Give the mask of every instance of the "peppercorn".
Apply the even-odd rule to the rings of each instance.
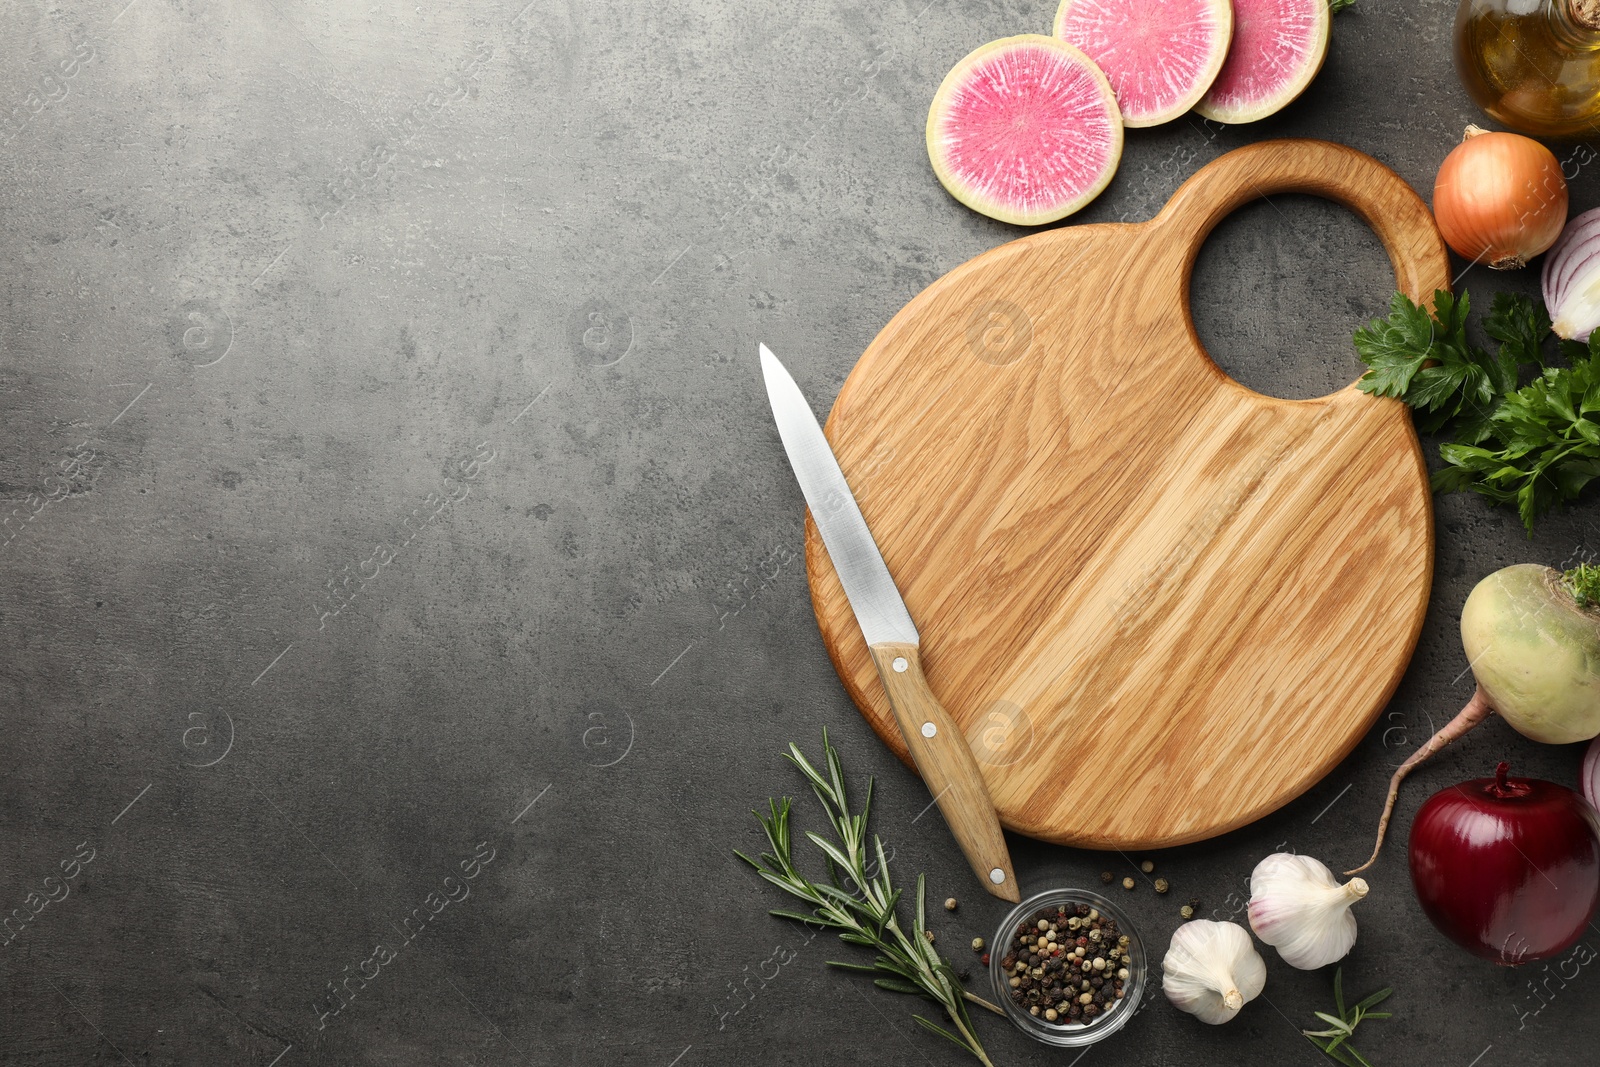
[[[1058,1018],[1058,1012],[1051,1007],[1044,1012],[1044,1018],[1049,1022],[1055,1022]]]
[[[980,960],[981,964],[986,967],[990,965],[990,954],[986,952],[981,955]]]
[[[1005,958],[1008,992],[1016,1006],[1046,1020],[1087,1024],[1106,1012],[1120,994],[1122,980],[1115,977],[1119,970],[1126,971],[1128,936],[1120,934],[1115,920],[1086,904],[1062,904],[1033,914],[1016,928],[1014,945]]]
[[[1189,920],[1193,918],[1196,910],[1190,905],[1186,904],[1180,908],[1180,917],[1185,920]]]
[[[931,944],[935,942],[935,936],[932,930],[924,930],[925,939]]]
[[[1150,860],[1147,859],[1140,863],[1140,870],[1147,874],[1153,873],[1156,865]]]
[[[1136,884],[1134,879],[1130,876],[1125,876],[1122,881],[1122,885],[1125,890],[1133,890]]]
[[[944,905],[947,911],[955,911],[958,906],[958,902],[956,898],[952,897],[945,900]]]
[[[1114,879],[1114,875],[1109,871],[1102,871],[1100,875],[1101,881],[1106,884],[1110,884]]]
[[[982,951],[985,946],[985,942],[983,938],[979,937],[972,940],[972,949],[975,951]]]
[[[1170,885],[1167,879],[1163,878],[1156,878],[1154,881],[1154,890],[1159,894],[1164,894],[1169,891]]]

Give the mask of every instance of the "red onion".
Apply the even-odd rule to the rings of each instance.
[[[1553,319],[1553,328],[1559,336],[1572,340],[1586,341],[1590,332],[1600,324],[1600,207],[1571,219],[1547,255],[1542,269],[1541,286],[1546,306]]]
[[[1577,941],[1587,928],[1600,900],[1600,841],[1589,805],[1576,792],[1549,781],[1508,778],[1508,763],[1501,762],[1495,778],[1467,781],[1437,792],[1423,805],[1412,826],[1409,849],[1413,886],[1425,912],[1438,930],[1473,954],[1508,966],[1555,956]]]

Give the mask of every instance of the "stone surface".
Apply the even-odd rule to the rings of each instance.
[[[912,1005],[823,966],[850,950],[765,914],[785,902],[730,855],[760,847],[750,808],[801,784],[779,755],[791,739],[814,753],[826,725],[856,778],[877,775],[875,817],[903,879],[927,871],[944,947],[963,965],[1004,912],[973,883],[919,782],[881,749],[846,699],[819,642],[799,557],[803,509],[765,408],[754,345],[769,342],[822,409],[881,324],[937,275],[1019,232],[967,212],[938,188],[921,142],[926,103],[949,65],[980,42],[1049,27],[1053,5],[912,0],[789,5],[696,1],[431,5],[161,0],[50,4],[16,0],[0,45],[0,493],[10,517],[0,563],[0,909],[14,915],[0,959],[0,1044],[6,1064],[669,1064],[962,1063],[963,1055],[912,1024]],[[1470,694],[1454,620],[1476,579],[1511,561],[1559,562],[1598,547],[1591,503],[1546,520],[1530,542],[1512,515],[1454,496],[1439,500],[1435,602],[1412,669],[1379,726],[1329,778],[1273,817],[1224,838],[1153,857],[1173,891],[1158,899],[1129,858],[1011,842],[1025,889],[1137,876],[1126,904],[1159,955],[1187,898],[1208,917],[1241,917],[1252,865],[1275,848],[1312,853],[1341,868],[1365,857],[1389,769]],[[1573,1062],[1598,1036],[1593,968],[1495,970],[1456,950],[1426,926],[1407,885],[1403,833],[1425,795],[1509,756],[1519,772],[1573,782],[1581,750],[1535,746],[1492,721],[1418,773],[1402,804],[1344,979],[1353,992],[1393,984],[1395,1018],[1363,1029],[1359,1047],[1378,1063]],[[1223,129],[1194,120],[1130,134],[1121,174],[1081,221],[1147,218],[1194,168],[1232,147],[1276,134],[1327,137],[1373,152],[1428,195],[1434,168],[1475,112],[1449,70],[1450,6],[1361,3],[1336,19],[1333,54],[1305,100],[1256,127]],[[1288,196],[1242,210],[1218,229],[1195,270],[1197,326],[1223,366],[1250,386],[1282,396],[1316,396],[1356,376],[1349,331],[1384,306],[1393,279],[1375,238],[1339,208]],[[1226,1028],[1203,1027],[1156,996],[1100,1056],[1160,1065],[1317,1063],[1298,1029],[1331,1003],[1329,974],[1293,972],[1270,952],[1267,995]],[[996,1063],[1065,1062],[988,1016],[978,1021]],[[1565,150],[1575,210],[1600,203],[1596,168]],[[1537,281],[1471,269],[1462,280],[1475,297]]]

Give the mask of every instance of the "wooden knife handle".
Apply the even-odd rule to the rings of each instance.
[[[883,642],[869,647],[900,728],[916,766],[979,881],[989,893],[1012,902],[1020,902],[1020,894],[998,816],[977,763],[962,732],[928,686],[920,664],[918,645]]]

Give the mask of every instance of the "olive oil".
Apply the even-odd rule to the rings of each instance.
[[[1462,82],[1476,103],[1495,121],[1526,134],[1555,139],[1600,139],[1600,0],[1461,0],[1454,31],[1455,65]]]

